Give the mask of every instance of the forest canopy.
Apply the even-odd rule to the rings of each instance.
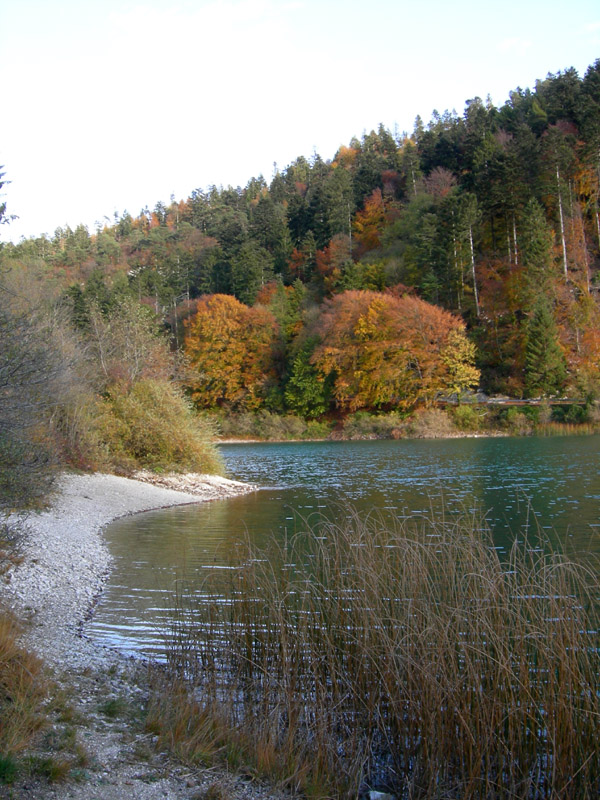
[[[531,89],[516,88],[500,108],[477,97],[467,100],[463,114],[434,112],[428,124],[417,118],[413,132],[394,136],[382,126],[351,140],[329,158],[300,156],[268,181],[260,174],[242,187],[209,187],[133,215],[126,212],[90,233],[83,225],[0,247],[3,266],[35,277],[68,310],[72,326],[99,358],[104,335],[114,355],[99,364],[120,392],[130,391],[136,380],[135,337],[149,314],[187,365],[172,374],[198,409],[292,412],[308,418],[357,410],[407,410],[433,402],[437,397],[477,390],[516,397],[570,396],[584,400],[600,395],[600,309],[598,300],[600,249],[600,59],[581,78],[573,68],[545,77]],[[144,334],[145,361],[169,373],[169,360],[148,355],[157,344]],[[125,340],[107,337],[120,324]],[[129,349],[125,372],[118,360]]]

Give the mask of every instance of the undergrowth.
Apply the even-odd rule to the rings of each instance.
[[[130,386],[113,386],[99,407],[95,426],[96,434],[107,455],[107,460],[123,471],[141,467],[159,471],[171,470],[207,473],[219,473],[223,471],[222,460],[212,440],[214,429],[207,419],[194,413],[183,396],[171,382],[143,379]]]

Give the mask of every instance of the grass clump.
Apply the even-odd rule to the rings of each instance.
[[[325,521],[283,545],[262,552],[247,544],[240,548],[231,583],[202,587],[203,601],[184,613],[170,667],[190,682],[195,708],[181,699],[174,705],[162,691],[155,721],[161,740],[186,741],[218,742],[221,756],[231,751],[261,772],[314,797],[353,797],[372,788],[391,791],[399,798],[578,798],[596,798],[600,791],[600,618],[598,608],[598,573],[578,565],[532,541],[517,542],[509,554],[499,554],[488,531],[476,518],[418,523],[359,517],[349,511],[341,525]]]
[[[18,765],[19,756],[31,745],[37,735],[48,723],[43,706],[48,694],[49,688],[40,659],[25,650],[17,643],[18,627],[11,615],[6,612],[0,612],[0,782],[9,783],[14,779]]]
[[[98,706],[98,709],[103,715],[112,720],[125,716],[130,710],[130,706],[127,700],[122,697],[114,697],[106,700]]]

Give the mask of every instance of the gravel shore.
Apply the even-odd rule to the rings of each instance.
[[[21,529],[18,564],[0,580],[0,599],[24,621],[23,645],[40,656],[52,670],[53,680],[66,693],[72,710],[70,723],[56,717],[30,756],[42,759],[54,754],[65,757],[61,750],[47,751],[48,741],[59,741],[70,731],[84,756],[83,765],[71,771],[64,781],[55,782],[27,773],[9,786],[0,785],[0,798],[15,800],[203,800],[210,798],[245,800],[282,800],[287,796],[261,782],[214,765],[208,768],[182,763],[157,746],[156,736],[146,731],[139,719],[149,693],[147,668],[144,664],[86,640],[84,621],[92,612],[111,570],[111,558],[102,533],[103,526],[120,517],[147,510],[223,498],[253,491],[256,487],[218,477],[197,475],[157,476],[139,472],[136,480],[103,474],[62,476],[48,510],[23,517],[12,516],[8,521]],[[112,705],[123,710],[115,716],[107,714]]]
[[[111,557],[102,534],[103,526],[120,517],[151,509],[201,502],[242,494],[254,490],[252,486],[220,477],[190,474],[158,476],[140,472],[136,480],[105,474],[65,475],[61,478],[49,509],[20,519],[14,516],[10,521],[18,524],[23,533],[20,550],[22,561],[9,574],[3,593],[5,601],[19,616],[31,622],[24,636],[24,645],[37,653],[50,665],[61,670],[82,670],[116,658],[114,654],[91,645],[81,634],[83,621],[92,611],[110,571]]]

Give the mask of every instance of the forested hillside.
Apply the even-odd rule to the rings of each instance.
[[[538,81],[534,89],[516,89],[501,108],[477,98],[468,100],[463,114],[435,112],[427,125],[418,117],[413,132],[396,138],[383,127],[352,139],[330,158],[301,156],[267,180],[259,175],[242,188],[209,187],[134,216],[126,213],[92,234],[83,226],[1,247],[4,266],[28,274],[66,302],[75,327],[100,347],[101,326],[139,303],[152,309],[171,334],[173,346],[187,353],[186,386],[197,407],[290,412],[314,418],[328,411],[409,409],[440,396],[474,389],[520,397],[566,395],[587,399],[600,394],[600,310],[598,294],[600,262],[600,59],[581,78],[573,68]]]

